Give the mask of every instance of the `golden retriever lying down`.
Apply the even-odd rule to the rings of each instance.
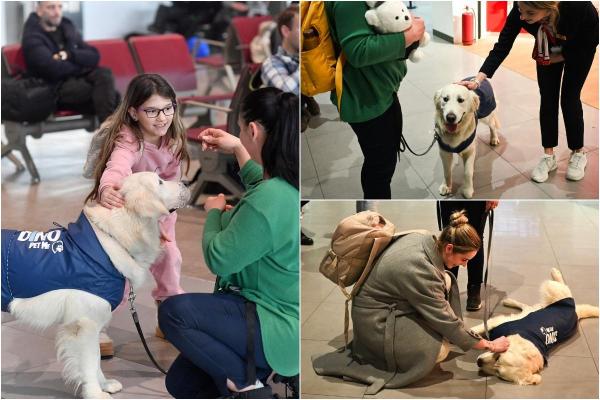
[[[496,316],[487,321],[491,339],[501,336],[507,336],[510,346],[506,352],[502,353],[485,352],[478,357],[477,363],[481,370],[490,375],[496,375],[502,379],[522,385],[539,384],[542,379],[539,373],[547,363],[547,352],[556,345],[572,336],[577,329],[577,323],[579,319],[599,316],[599,308],[591,305],[575,305],[570,289],[564,282],[562,275],[558,269],[553,268],[551,272],[552,280],[548,280],[542,283],[540,290],[541,294],[541,303],[533,306],[526,305],[515,300],[507,299],[503,301],[503,305],[523,310],[519,314]],[[480,334],[484,333],[484,324],[471,328],[476,333]]]

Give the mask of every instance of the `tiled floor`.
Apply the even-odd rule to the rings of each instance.
[[[489,305],[495,314],[510,313],[510,309],[498,304],[506,295],[532,305],[537,301],[539,284],[549,277],[550,267],[560,268],[577,302],[598,305],[598,201],[502,201],[496,210],[489,291]],[[475,362],[478,351],[463,352],[454,347],[449,357],[425,379],[406,388],[381,391],[375,398],[598,398],[598,319],[581,320],[577,335],[552,353],[547,368],[541,373],[543,380],[539,386],[519,386],[480,374]],[[333,397],[350,398],[373,397],[364,395],[365,386],[315,374],[310,361],[312,355],[330,351],[343,345],[344,298],[337,287],[318,272],[319,264],[329,245],[332,232],[338,221],[355,211],[355,201],[313,201],[306,205],[302,222],[303,231],[315,239],[314,246],[303,246],[301,251],[302,263],[302,398],[326,398]],[[378,211],[395,223],[398,230],[416,228],[437,229],[434,201],[383,201],[377,203]],[[481,323],[483,311],[464,313],[467,328]],[[462,305],[466,299],[466,270],[459,273]]]
[[[489,129],[481,123],[478,129],[477,155],[474,180],[475,198],[532,199],[565,198],[598,199],[598,109],[584,104],[585,143],[588,159],[585,178],[579,182],[566,181],[565,176],[569,154],[561,114],[559,133],[559,146],[556,150],[560,168],[544,183],[538,184],[530,180],[530,173],[541,157],[542,151],[538,118],[539,100],[537,82],[501,66],[491,81],[496,95],[501,126],[500,145],[493,148],[488,144]],[[321,115],[312,119],[301,139],[302,162],[301,169],[301,192],[304,199],[349,199],[362,198],[360,175],[363,157],[355,135],[348,124],[341,122],[336,108],[330,103],[328,94],[322,94],[315,97],[321,107]],[[427,56],[418,64],[408,63],[408,73],[400,86],[399,95],[404,120],[403,135],[416,153],[424,151],[433,139],[433,96],[436,90],[447,84],[476,73],[484,58],[434,37],[432,41],[424,50]],[[444,177],[438,150],[435,146],[426,156],[417,157],[407,152],[402,153],[392,181],[392,198],[405,199],[440,198],[438,188]],[[459,189],[463,181],[463,164],[455,157],[455,168],[453,174],[455,196],[461,197]],[[531,41],[524,38],[522,45],[531,48]]]

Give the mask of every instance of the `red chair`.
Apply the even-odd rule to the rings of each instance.
[[[241,54],[241,64],[243,65],[252,63],[250,52],[250,44],[253,38],[258,34],[259,28],[261,23],[272,20],[272,16],[255,16],[251,17],[234,17],[231,23],[235,33],[238,42],[237,49]]]
[[[128,45],[126,41],[122,39],[106,39],[104,40],[92,40],[87,43],[98,49],[100,56],[100,60],[99,65],[111,69],[115,82],[116,89],[124,96],[128,84],[138,73],[136,65]]]
[[[82,115],[71,110],[58,110],[47,120],[39,123],[33,124],[10,121],[3,121],[8,143],[2,146],[2,158],[14,150],[20,151],[32,177],[32,183],[40,182],[40,177],[34,162],[26,146],[26,136],[30,135],[39,139],[43,134],[75,129],[85,129],[92,132],[97,126],[97,121],[94,115]],[[124,94],[128,84],[138,73],[133,57],[126,42],[121,39],[109,39],[107,40],[96,40],[87,42],[97,48],[100,54],[100,60],[99,65],[111,69],[115,80],[115,86],[120,93]],[[2,47],[2,61],[6,70],[11,77],[19,77],[27,70],[22,50],[19,44]]]

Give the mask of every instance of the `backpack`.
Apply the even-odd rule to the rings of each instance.
[[[338,110],[340,110],[343,85],[342,75],[345,57],[342,52],[338,57],[330,30],[324,1],[304,1],[300,3],[301,21],[301,91],[303,95],[311,97],[317,94],[336,90]]]
[[[348,306],[359,290],[371,271],[378,256],[394,241],[401,237],[411,233],[428,233],[424,230],[409,230],[396,233],[394,224],[377,212],[369,211],[364,211],[347,217],[338,223],[331,240],[331,247],[321,262],[319,270],[322,274],[334,283],[339,286],[346,299],[345,306],[344,336],[346,345],[348,344],[349,313]],[[349,293],[345,288],[354,285]]]
[[[254,37],[250,43],[250,52],[252,63],[261,63],[272,55],[271,46],[271,40],[272,32],[276,31],[277,25],[275,21],[263,21],[259,27],[258,34]]]
[[[25,78],[21,79],[3,78],[1,85],[1,120],[35,123],[43,121],[56,111],[57,98],[53,88],[41,79],[35,78]]]

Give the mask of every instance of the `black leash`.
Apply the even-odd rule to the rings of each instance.
[[[432,142],[426,150],[422,153],[417,153],[414,151],[412,149],[408,144],[408,143],[405,138],[403,133],[401,133],[399,146],[397,151],[398,157],[398,162],[400,162],[400,153],[404,152],[408,149],[410,153],[411,153],[416,156],[422,156],[428,153],[434,145],[438,139],[438,135],[436,130],[434,133],[434,137]]]
[[[490,260],[492,240],[493,227],[494,217],[494,210],[490,209],[487,214],[484,218],[487,216],[489,222],[488,233],[488,244],[486,258],[486,267],[484,277],[484,322],[485,336],[489,341],[489,332],[487,323],[489,315],[489,295],[487,287],[488,277],[489,272],[490,268]]]
[[[155,359],[152,354],[148,346],[144,337],[143,332],[140,325],[136,309],[134,303],[136,295],[130,282],[130,290],[128,300],[130,304],[130,311],[135,325],[143,345],[147,354],[152,362],[159,371],[166,375],[167,371],[160,367],[160,366]]]

